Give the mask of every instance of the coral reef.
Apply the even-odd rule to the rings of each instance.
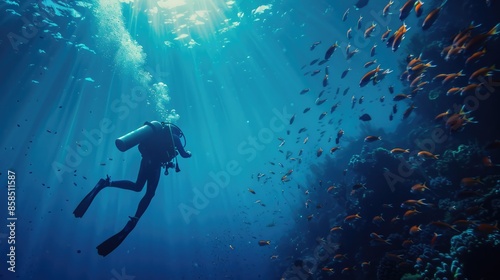
[[[496,233],[490,234],[480,234],[477,230],[469,229],[455,236],[451,239],[451,247],[450,254],[457,262],[453,263],[455,270],[455,275],[463,272],[464,276],[469,277],[472,279],[497,279],[495,276],[497,272],[498,259],[500,258],[500,234]]]
[[[403,262],[392,258],[387,255],[380,260],[377,270],[377,279],[384,280],[391,280],[393,279],[398,280],[402,278],[406,274],[411,272],[411,267]],[[396,252],[391,252],[392,255],[397,255],[405,252],[403,251]]]
[[[466,171],[470,170],[470,167],[475,165],[475,163],[480,162],[482,153],[481,150],[477,144],[472,144],[468,145],[462,144],[455,150],[447,149],[440,158],[435,164],[439,174],[441,176],[452,174],[462,175],[467,173]]]
[[[384,175],[386,171],[390,171],[397,172],[399,166],[401,162],[397,157],[398,156],[393,155],[387,150],[383,148],[377,148],[370,150],[365,146],[362,151],[359,155],[353,155],[349,163],[349,165],[353,171],[359,174],[363,174],[367,182],[370,182],[373,186],[380,187],[387,185],[387,181]]]
[[[401,279],[402,280],[420,280],[423,278],[418,274],[412,274],[408,273],[404,275],[403,275]]]
[[[447,178],[442,176],[437,176],[439,177],[435,177],[429,180],[429,182],[428,186],[431,188],[436,189],[445,189],[450,186],[452,186],[452,182]]]

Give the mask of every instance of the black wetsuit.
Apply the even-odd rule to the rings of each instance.
[[[176,127],[165,124],[163,129],[154,131],[153,136],[144,141],[139,144],[139,151],[141,152],[142,158],[138,175],[136,182],[129,181],[129,180],[111,181],[109,186],[124,189],[132,190],[138,192],[142,190],[147,181],[147,188],[145,196],[141,200],[134,218],[139,219],[143,214],[149,205],[155,193],[159,180],[162,166],[168,163],[179,153],[182,157],[186,158],[192,155],[185,150],[180,140],[181,131]]]

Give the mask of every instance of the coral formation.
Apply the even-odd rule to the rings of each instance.
[[[474,163],[481,162],[481,158],[482,152],[477,144],[470,144],[468,145],[462,144],[455,150],[450,149],[446,150],[440,158],[436,163],[436,170],[438,170],[439,175],[443,176],[451,174],[466,174],[466,171],[470,170],[470,166],[474,166]]]
[[[472,279],[498,279],[495,277],[499,257],[500,259],[500,234],[497,233],[487,234],[482,233],[475,229],[469,229],[455,236],[451,239],[451,248],[450,253],[453,258],[458,261],[452,264],[455,269],[455,277],[463,272],[464,276],[469,277]]]

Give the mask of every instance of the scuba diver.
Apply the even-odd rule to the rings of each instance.
[[[117,139],[115,143],[118,149],[123,152],[137,145],[142,156],[140,167],[136,181],[134,182],[126,180],[115,181],[111,181],[109,176],[105,179],[100,179],[96,186],[88,193],[73,212],[75,217],[79,218],[83,216],[97,194],[106,187],[114,187],[138,192],[142,190],[147,181],[147,187],[146,192],[139,204],[136,212],[121,231],[100,244],[97,248],[99,255],[106,256],[119,246],[128,235],[135,227],[137,223],[149,205],[155,193],[160,177],[161,167],[165,168],[164,174],[168,176],[168,168],[175,168],[176,172],[180,171],[176,157],[178,153],[184,158],[191,158],[191,152],[185,150],[184,147],[186,143],[184,135],[180,128],[173,124],[164,122],[153,121],[147,122],[141,127]],[[181,142],[182,137],[184,140],[184,146]]]

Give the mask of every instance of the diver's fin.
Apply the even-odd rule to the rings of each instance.
[[[96,185],[84,198],[76,208],[73,213],[74,214],[76,218],[81,218],[85,213],[95,197],[99,192],[101,190],[106,186],[109,186],[110,179],[109,176],[105,179],[100,179],[98,183]]]
[[[98,250],[98,254],[104,257],[106,256],[116,249],[124,240],[128,235],[135,227],[137,223],[137,219],[132,219],[131,217],[131,219],[123,229],[118,233],[109,238],[98,246],[95,248]]]

